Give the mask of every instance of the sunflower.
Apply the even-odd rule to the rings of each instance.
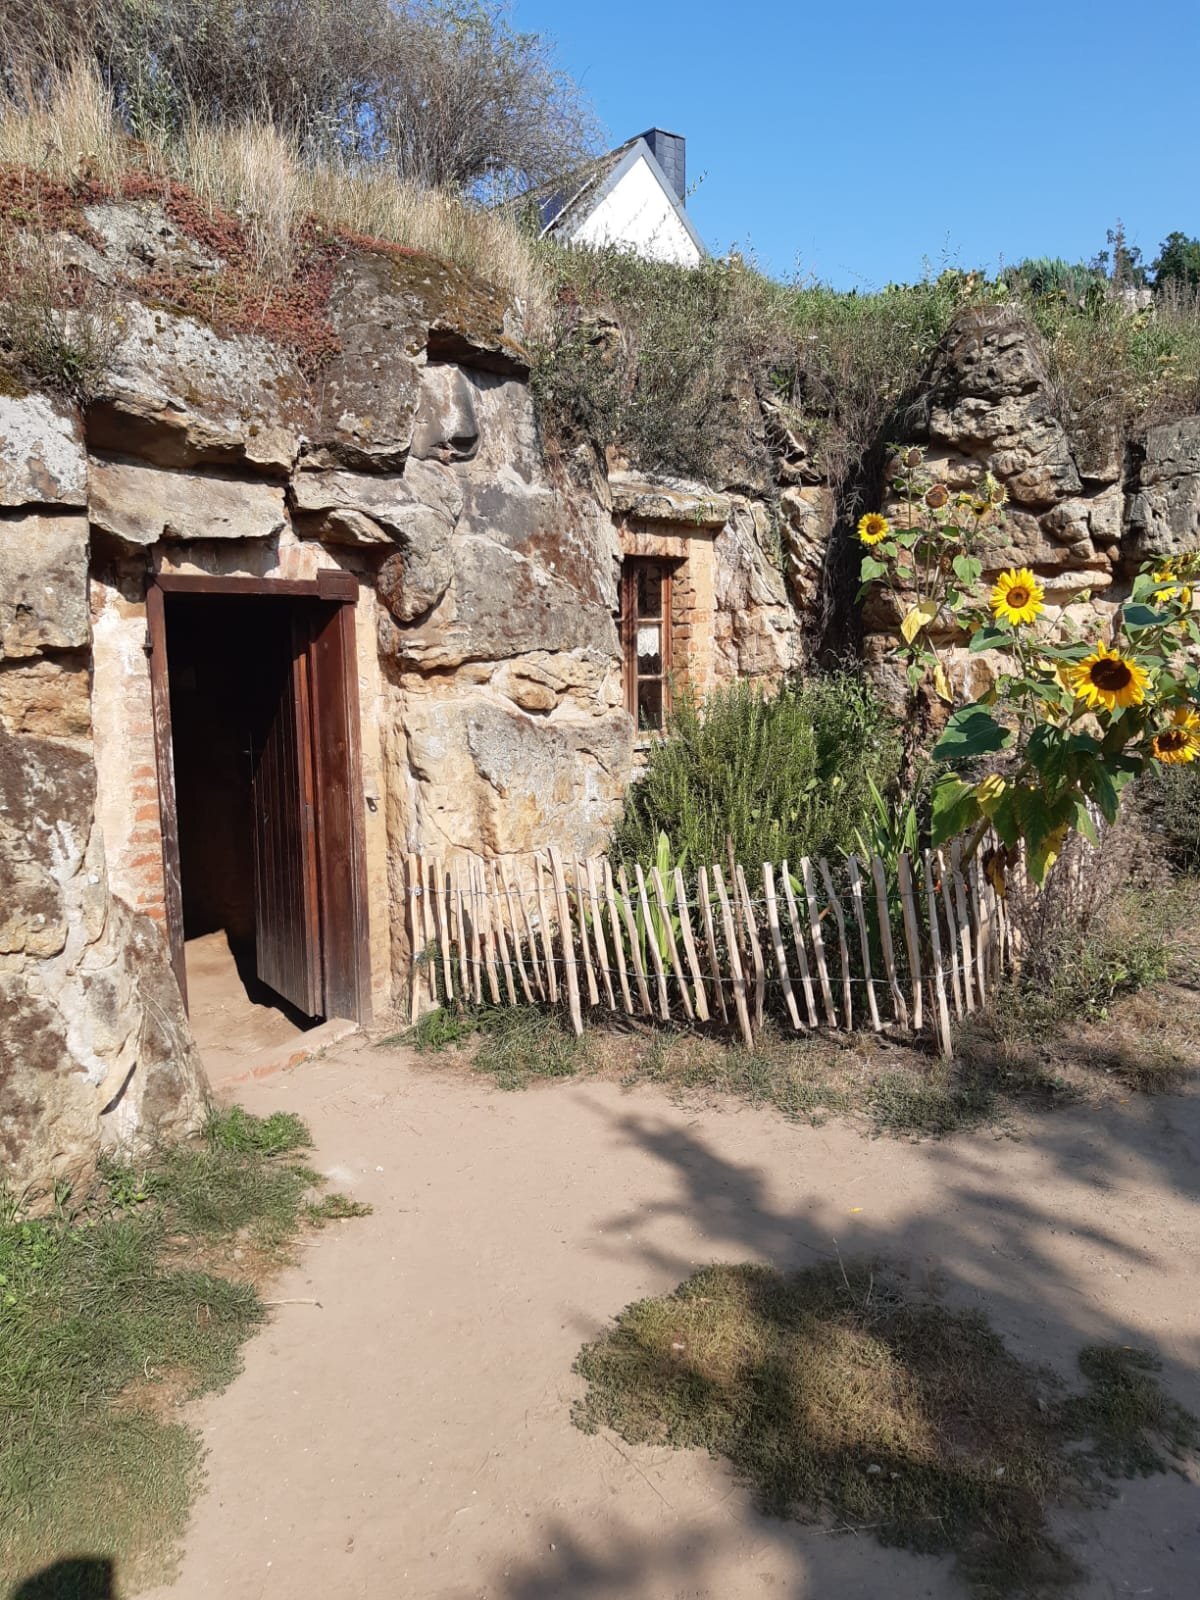
[[[986,496],[992,506],[1001,507],[1008,502],[1008,492],[1006,487],[988,473],[985,477]]]
[[[876,545],[886,538],[891,530],[889,520],[880,513],[867,513],[859,521],[857,528],[859,540],[870,547]]]
[[[1155,758],[1167,764],[1181,764],[1193,762],[1200,753],[1200,717],[1188,707],[1176,709],[1170,728],[1156,734],[1151,741],[1151,751]]]
[[[950,489],[944,484],[935,484],[929,488],[924,497],[926,505],[932,509],[937,510],[942,509],[947,503],[950,497]]]
[[[996,616],[1015,625],[1034,622],[1043,609],[1044,590],[1028,568],[1008,570],[1000,575],[992,591],[990,605]]]
[[[1148,673],[1133,661],[1102,644],[1098,644],[1094,653],[1087,657],[1070,671],[1071,686],[1077,696],[1092,710],[1104,709],[1110,712],[1143,703]]]
[[[1192,601],[1192,590],[1187,584],[1159,590],[1156,597],[1161,602],[1167,603],[1177,600],[1185,607],[1190,608]],[[1169,561],[1154,573],[1156,583],[1174,582],[1180,576]]]

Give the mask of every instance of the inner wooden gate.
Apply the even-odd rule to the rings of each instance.
[[[159,575],[148,592],[149,640],[169,939],[174,969],[187,1002],[186,939],[221,927],[262,984],[306,1018],[343,1017],[366,1021],[370,1003],[354,626],[355,579],[332,572],[312,582]]]

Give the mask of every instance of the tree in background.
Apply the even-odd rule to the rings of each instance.
[[[495,200],[565,172],[595,148],[597,129],[581,89],[557,68],[546,37],[512,28],[506,8],[492,0],[0,0],[0,82],[11,96],[37,95],[68,66],[84,58],[99,67],[133,136],[155,142],[169,138],[193,119],[221,124],[262,117],[288,132],[308,155],[391,165],[402,179]]]
[[[1153,264],[1155,288],[1162,288],[1169,284],[1192,289],[1200,288],[1200,239],[1190,237],[1179,231],[1173,231],[1165,239]]]

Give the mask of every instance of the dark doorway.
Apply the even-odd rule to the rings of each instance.
[[[150,639],[172,953],[185,995],[190,957],[199,951],[209,993],[220,971],[212,956],[218,947],[255,1005],[275,1007],[300,1027],[330,1015],[365,1020],[365,920],[360,889],[362,858],[353,662],[353,608],[318,595],[315,585],[289,585],[289,592],[270,594],[244,580],[166,578],[150,593]]]

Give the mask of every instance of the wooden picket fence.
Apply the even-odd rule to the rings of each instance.
[[[566,1004],[574,1030],[581,1034],[586,1010],[732,1028],[751,1046],[768,1012],[798,1032],[868,1026],[916,1033],[931,1025],[943,1052],[951,1048],[951,1013],[960,1018],[978,1007],[1003,974],[1015,937],[1004,903],[983,868],[984,851],[966,861],[957,842],[949,850],[900,855],[893,871],[880,859],[763,864],[760,886],[738,865],[701,867],[693,872],[615,868],[606,857],[566,861],[557,846],[526,856],[491,859],[460,852],[447,857],[406,856],[414,1023],[427,1005],[459,1002],[522,1005]]]

